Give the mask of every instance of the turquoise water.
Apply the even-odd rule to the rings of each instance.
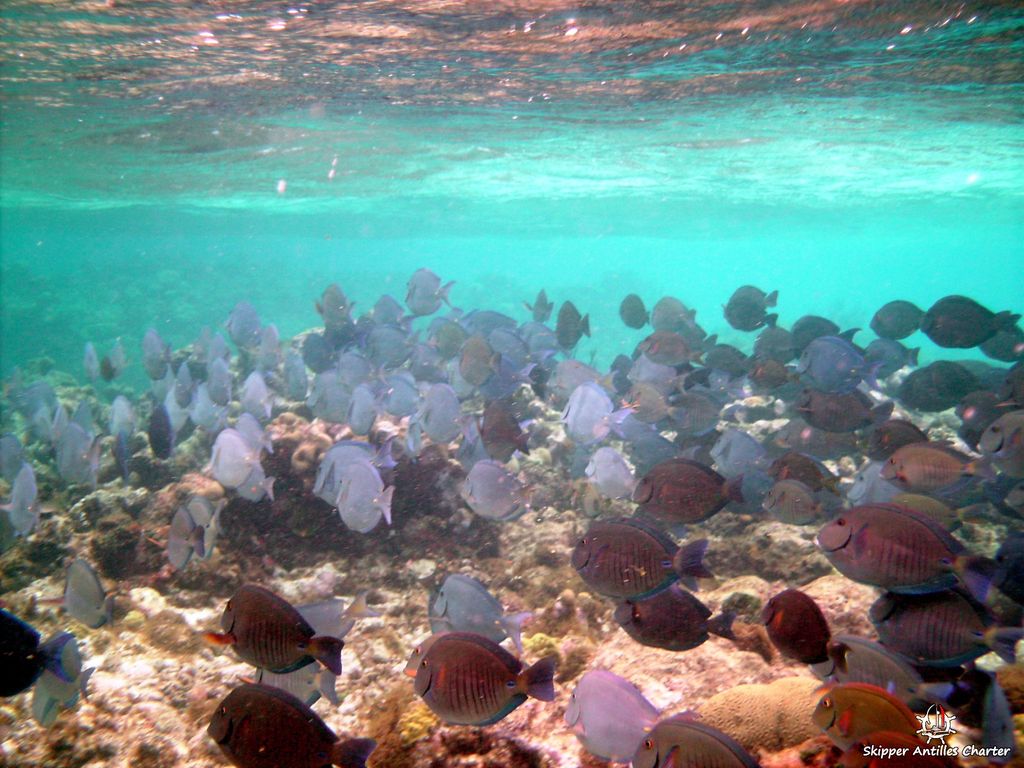
[[[453,302],[511,312],[543,286],[556,300],[571,298],[593,315],[595,335],[578,352],[605,360],[632,345],[614,312],[621,295],[634,289],[650,303],[670,292],[697,309],[704,325],[730,338],[719,309],[740,283],[779,290],[783,325],[810,311],[831,315],[844,326],[865,326],[875,308],[896,297],[927,305],[946,293],[963,292],[996,309],[1019,306],[1018,274],[1023,262],[1022,12],[1012,4],[811,3],[588,4],[585,10],[556,4],[337,3],[301,5],[233,4],[230,10],[165,3],[22,3],[4,4],[1,219],[3,329],[0,350],[3,372],[42,352],[75,371],[86,339],[104,349],[119,335],[131,350],[151,324],[177,345],[189,342],[202,324],[221,322],[238,299],[248,298],[287,336],[317,323],[312,300],[335,280],[366,309],[382,290],[403,298],[406,278],[421,265],[457,282]]]
[[[96,695],[45,732],[34,727],[25,695],[0,709],[0,762],[26,767],[104,763],[117,766],[225,765],[205,729],[219,696],[253,672],[197,648],[241,582],[257,581],[310,600],[371,588],[385,618],[355,632],[347,653],[344,708],[320,706],[326,718],[384,741],[372,766],[436,765],[461,747],[424,736],[416,745],[394,745],[400,715],[417,716],[410,682],[396,672],[425,633],[427,597],[443,573],[473,570],[507,609],[535,612],[527,657],[555,642],[578,669],[617,668],[655,691],[664,714],[692,709],[741,682],[775,680],[798,667],[766,655],[755,610],[739,657],[720,639],[662,660],[617,630],[613,604],[569,567],[587,515],[645,512],[628,499],[596,499],[576,480],[595,446],[562,415],[567,391],[541,402],[544,367],[570,355],[605,370],[652,331],[625,327],[617,310],[626,293],[683,300],[704,329],[749,354],[756,335],[726,325],[721,308],[744,283],[779,293],[779,324],[787,329],[804,314],[826,315],[868,345],[873,312],[895,298],[927,308],[943,296],[963,293],[994,311],[1024,312],[1024,5],[1018,2],[585,0],[326,0],[304,3],[149,0],[4,0],[0,9],[0,368],[5,449],[39,474],[40,527],[13,539],[15,487],[9,477],[0,496],[0,598],[47,635],[67,624],[52,604],[71,556],[94,562],[121,605],[114,626],[90,632],[75,615]],[[275,454],[250,445],[235,486],[216,468],[217,414],[188,427],[180,401],[203,402],[181,378],[166,398],[145,374],[140,341],[151,327],[175,350],[179,373],[185,347],[247,300],[284,342],[325,322],[313,306],[328,285],[337,282],[362,316],[384,292],[403,302],[409,277],[422,267],[452,282],[451,304],[529,319],[525,307],[544,288],[556,308],[569,299],[590,318],[591,335],[572,349],[532,351],[541,369],[504,420],[525,425],[534,455],[507,464],[523,479],[532,514],[491,522],[460,480],[479,457],[470,428],[484,412],[483,384],[460,381],[501,355],[468,355],[447,369],[459,391],[458,444],[417,444],[422,413],[392,411],[359,435],[397,449],[399,466],[366,493],[394,508],[394,520],[358,535],[343,526],[352,488],[313,492],[328,444],[352,436],[320,395],[353,393],[326,374],[304,405],[269,372],[274,398],[240,396],[256,355],[238,347],[228,377],[243,408],[271,423]],[[763,407],[733,400],[741,390],[699,376],[665,384],[669,409],[695,384],[707,393],[620,442],[617,430],[598,441],[620,445],[638,471],[678,450],[726,470],[714,451],[745,431],[770,460],[782,452],[781,421],[793,448],[821,453],[842,476],[843,505],[897,489],[868,484],[863,440],[799,427],[813,412],[789,385],[757,384]],[[770,587],[815,585],[835,574],[808,529],[773,520],[754,473],[745,504],[670,530],[710,538],[721,611],[737,582],[737,606],[763,603]],[[923,490],[954,493],[971,554],[993,555],[1020,526],[1020,477],[998,461],[1000,480]],[[545,747],[545,767],[584,765],[562,718],[575,677],[567,671],[556,704],[522,711],[486,732]],[[195,494],[228,500],[215,559],[173,567],[167,544],[181,532],[179,508]],[[865,633],[873,586],[832,580],[817,594],[836,631]],[[935,442],[952,437],[957,418],[921,409],[897,375],[881,390]],[[116,383],[86,382],[82,351],[88,341],[103,355],[121,338],[130,362]],[[1001,370],[989,369],[979,394],[1000,403],[968,408],[975,420],[1022,401]],[[116,393],[126,394],[141,418],[122,436],[93,435]],[[978,349],[940,349],[918,331],[904,341],[926,362],[982,357]],[[717,406],[725,439],[673,420]],[[78,428],[61,425],[41,386],[19,387],[48,375]],[[383,367],[363,382],[375,405],[403,392],[398,375],[379,388]],[[162,721],[144,705],[169,699]],[[607,411],[637,393],[617,389]],[[420,341],[433,315],[414,319]]]

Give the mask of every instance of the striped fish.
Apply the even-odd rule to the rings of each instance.
[[[985,599],[995,565],[986,558],[970,556],[959,542],[931,518],[903,505],[888,503],[879,503],[853,507],[822,527],[817,537],[817,544],[835,568],[852,580],[900,593],[923,594],[940,591],[954,586],[960,580],[978,599]]]
[[[429,644],[414,651],[406,669],[406,674],[415,676],[414,690],[440,719],[449,724],[486,725],[500,721],[530,697],[545,701],[554,700],[553,678],[556,658],[549,656],[524,669],[521,662],[493,641],[473,633],[453,632],[431,637]]]
[[[881,642],[889,649],[904,656],[914,664],[938,667],[956,667],[993,650],[1007,663],[1015,663],[1015,645],[1024,635],[1024,630],[1018,628],[996,627],[986,608],[958,591],[951,590],[934,594],[915,596],[887,594],[880,597],[871,607],[869,616],[877,631]]]
[[[344,644],[339,637],[317,636],[314,629],[290,603],[267,589],[254,585],[242,585],[228,601],[220,622],[225,633],[208,633],[205,637],[208,642],[220,645],[232,645],[242,660],[257,667],[277,673],[291,672],[315,661],[319,661],[337,676],[342,672],[340,654]]]
[[[641,598],[662,590],[681,578],[695,589],[693,578],[711,576],[701,563],[708,543],[704,539],[692,542],[680,549],[669,536],[657,528],[635,519],[618,518],[594,522],[578,541],[572,554],[572,564],[583,580],[594,590],[608,596],[623,598]]]

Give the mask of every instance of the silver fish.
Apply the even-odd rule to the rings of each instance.
[[[499,643],[507,638],[511,639],[519,652],[523,653],[521,638],[521,624],[533,616],[531,612],[525,612],[506,615],[500,603],[479,580],[464,574],[452,574],[447,577],[435,596],[429,607],[431,629],[435,634],[448,631],[473,632]]]
[[[583,675],[572,692],[564,717],[566,723],[589,753],[604,760],[625,763],[631,760],[645,734],[653,728],[658,718],[658,711],[631,682],[605,670],[590,670]]]
[[[107,595],[95,571],[90,564],[80,558],[75,560],[67,567],[63,604],[66,611],[74,618],[90,628],[97,628],[112,620],[113,598]]]

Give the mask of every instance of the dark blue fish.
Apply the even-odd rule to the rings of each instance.
[[[170,416],[165,405],[161,404],[154,408],[149,421],[148,430],[148,435],[151,449],[155,457],[162,459],[169,459],[174,451],[175,435]]]
[[[864,354],[865,360],[869,367],[874,370],[876,376],[886,378],[907,365],[917,367],[920,348],[909,349],[899,342],[894,340],[880,338],[872,341],[865,350]]]
[[[877,387],[874,376],[880,364],[870,367],[861,352],[847,340],[837,336],[825,336],[812,340],[801,353],[797,369],[807,384],[823,392],[846,393],[855,389],[862,379],[867,378],[870,386]]]

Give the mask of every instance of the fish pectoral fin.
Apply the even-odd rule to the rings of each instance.
[[[236,643],[237,639],[231,632],[219,633],[208,632],[203,634],[203,639],[208,643],[212,645],[223,646],[232,645]]]

